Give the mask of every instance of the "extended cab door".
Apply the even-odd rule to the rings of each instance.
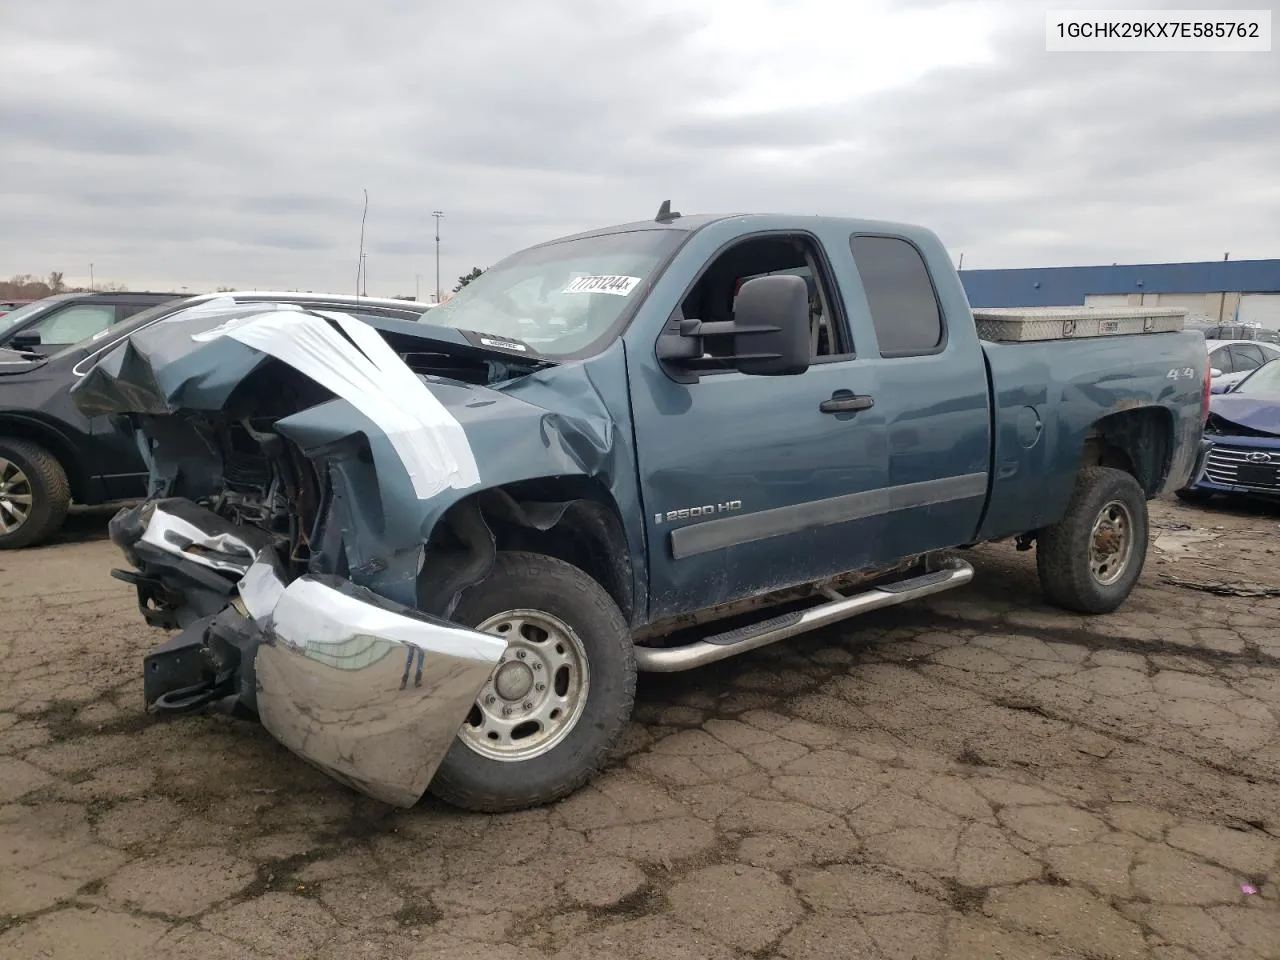
[[[884,417],[876,399],[883,391],[876,357],[851,337],[826,248],[815,234],[777,231],[718,241],[713,226],[697,239],[711,250],[684,275],[663,282],[680,285],[670,300],[680,298],[673,316],[708,321],[731,320],[736,290],[747,278],[781,272],[802,276],[810,283],[812,365],[802,375],[753,377],[729,368],[701,375],[697,383],[681,383],[655,358],[653,342],[627,345],[638,463],[648,542],[650,617],[656,619],[830,576],[884,559],[883,516],[887,463]]]
[[[991,454],[989,391],[985,359],[964,291],[942,244],[930,232],[920,231],[907,235],[857,231],[848,238],[846,252],[852,258],[857,287],[846,293],[855,338],[866,345],[877,374],[876,409],[883,420],[887,450],[887,485],[892,501],[882,532],[887,549],[899,557],[967,543],[976,533],[986,504]],[[1034,434],[1043,427],[1035,417]]]

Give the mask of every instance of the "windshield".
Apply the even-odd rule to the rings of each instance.
[[[1231,392],[1235,395],[1243,395],[1280,400],[1280,358],[1268,362],[1257,368],[1255,372],[1237,385]]]
[[[422,320],[427,324],[517,339],[547,356],[571,354],[585,349],[612,330],[624,312],[644,291],[669,253],[688,235],[684,231],[655,229],[594,236],[552,243],[518,252],[482,273],[446,302],[432,309]]]
[[[21,323],[34,314],[43,310],[49,306],[48,300],[40,300],[20,307],[10,312],[0,315],[0,334]]]

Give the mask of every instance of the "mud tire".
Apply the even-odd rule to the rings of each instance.
[[[489,813],[505,812],[547,804],[576,791],[597,774],[609,758],[630,720],[636,688],[636,663],[630,630],[619,608],[607,592],[584,571],[561,560],[535,553],[499,552],[491,575],[464,594],[452,619],[473,627],[509,610],[543,611],[572,628],[583,646],[590,672],[585,704],[576,722],[560,742],[542,755],[522,760],[494,760],[474,751],[460,736],[455,739],[430,784],[429,791],[441,800],[466,810]]]
[[[1056,606],[1077,613],[1098,615],[1115,611],[1128,598],[1142,573],[1148,548],[1149,525],[1146,495],[1134,477],[1121,470],[1105,467],[1090,467],[1081,471],[1065,514],[1059,522],[1040,531],[1037,540],[1037,570],[1045,598]],[[1131,546],[1116,579],[1102,583],[1093,571],[1094,527],[1104,509],[1118,503],[1126,513],[1131,528],[1128,534]]]
[[[10,533],[0,533],[0,550],[20,549],[42,543],[61,527],[67,515],[71,501],[70,487],[65,470],[57,459],[41,446],[27,441],[0,437],[0,459],[8,460],[21,470],[29,483],[32,499],[29,515],[23,523]]]

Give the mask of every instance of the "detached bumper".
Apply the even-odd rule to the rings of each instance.
[[[374,798],[398,806],[411,806],[421,798],[476,698],[507,646],[502,639],[418,614],[338,578],[301,577],[285,588],[274,608],[264,642],[258,647],[255,664],[258,712],[263,726],[289,749],[338,780]]]
[[[346,785],[383,802],[407,808],[420,800],[485,682],[507,648],[506,641],[402,606],[335,576],[306,575],[284,584],[269,546],[244,539],[229,540],[226,522],[188,501],[161,501],[122,512],[113,523],[113,538],[140,570],[116,573],[137,586],[141,603],[157,621],[187,628],[148,654],[145,663],[147,707],[156,712],[176,713],[208,708],[255,712],[264,727],[291,751]]]

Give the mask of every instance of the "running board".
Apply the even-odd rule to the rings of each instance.
[[[637,646],[635,650],[637,669],[647,672],[678,672],[700,667],[865,613],[917,599],[967,584],[974,576],[973,567],[962,559],[949,558],[941,562],[943,568],[908,579],[876,587],[851,597],[842,597],[831,590],[828,595],[840,598],[806,610],[785,614],[709,637],[691,644],[667,648]]]

